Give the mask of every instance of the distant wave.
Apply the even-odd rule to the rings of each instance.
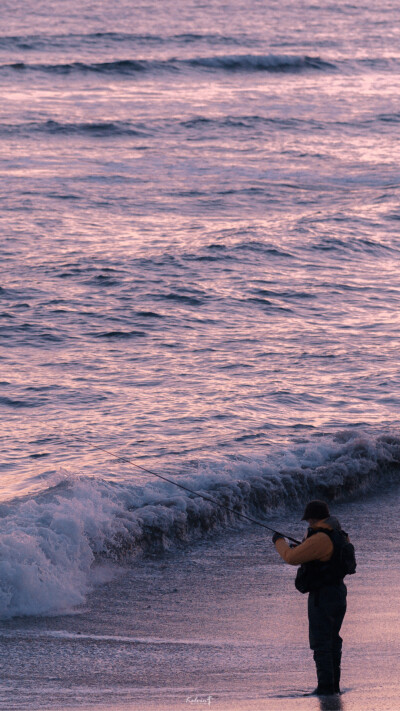
[[[120,59],[98,62],[76,61],[55,63],[18,61],[0,64],[0,72],[8,71],[19,72],[38,72],[61,75],[80,74],[105,74],[135,76],[143,73],[178,72],[193,70],[212,72],[234,72],[251,73],[258,72],[281,73],[297,73],[305,71],[317,71],[326,72],[334,70],[360,73],[371,69],[381,71],[397,71],[399,66],[399,58],[374,58],[338,60],[334,62],[321,59],[317,56],[274,54],[215,54],[217,55],[182,58],[172,57],[168,59]],[[69,54],[80,51],[80,47],[69,47]]]
[[[118,136],[128,136],[148,137],[160,132],[183,129],[189,131],[230,130],[234,129],[246,131],[253,129],[301,130],[322,132],[343,125],[339,122],[329,122],[311,118],[303,119],[296,117],[249,115],[208,116],[196,115],[190,118],[181,119],[163,118],[134,122],[130,120],[97,120],[85,122],[62,121],[50,119],[45,121],[29,121],[12,124],[0,123],[0,135],[15,134],[26,135],[38,133],[44,133],[67,136],[72,135],[82,135],[103,138]],[[375,123],[400,123],[400,113],[380,114],[367,120],[343,122],[345,126],[369,126]]]
[[[276,55],[271,54],[269,55],[235,55],[208,57],[186,60],[192,66],[201,67],[209,69],[221,69],[227,71],[265,71],[274,72],[297,71],[305,69],[312,69],[321,70],[334,68],[333,64],[323,61],[319,57]]]
[[[379,239],[373,240],[366,237],[355,237],[346,239],[332,236],[321,236],[314,242],[310,244],[310,249],[319,252],[335,252],[349,255],[353,254],[356,255],[360,253],[366,254],[379,255],[398,254],[399,248],[396,244],[390,245]]]
[[[46,121],[33,121],[16,124],[0,124],[0,134],[4,135],[11,134],[17,134],[26,135],[40,133],[44,133],[67,136],[74,135],[83,135],[103,138],[115,136],[148,136],[148,130],[141,124],[133,124],[128,121],[104,121],[82,122],[62,122],[54,120],[48,120]]]
[[[0,65],[0,71],[11,70],[21,72],[31,71],[57,74],[88,73],[126,75],[134,75],[145,72],[156,72],[160,71],[175,72],[191,68],[195,68],[208,71],[243,72],[297,72],[305,70],[325,70],[334,68],[333,64],[324,61],[317,57],[281,55],[250,55],[219,55],[207,57],[197,57],[186,59],[151,60],[127,59],[96,63],[77,62],[54,64],[30,64],[23,62],[18,62]]]
[[[325,130],[327,125],[312,118],[306,119],[302,119],[295,117],[269,116],[263,116],[257,115],[229,115],[217,117],[197,116],[180,121],[180,125],[185,128],[192,129],[214,127],[221,128],[225,127],[230,129],[232,128],[247,129],[262,126],[275,126],[281,129],[303,129],[301,128]]]
[[[121,484],[85,477],[65,480],[41,494],[0,506],[0,617],[7,618],[18,615],[34,615],[65,611],[83,602],[91,584],[91,567],[96,559],[112,559],[120,563],[139,553],[160,551],[177,544],[181,545],[227,525],[241,525],[237,516],[210,502],[181,490],[173,485],[152,479],[145,485]],[[389,435],[373,437],[357,432],[343,432],[332,438],[323,438],[251,461],[205,465],[193,475],[179,478],[181,483],[209,496],[239,512],[262,517],[282,505],[300,509],[306,499],[317,497],[332,501],[354,497],[375,486],[382,490],[387,483],[400,480],[400,437]]]
[[[169,45],[167,44],[185,45],[205,42],[214,45],[241,45],[246,39],[254,44],[254,38],[228,36],[217,33],[181,33],[169,35],[163,35],[140,33],[108,32],[95,32],[93,33],[83,33],[57,34],[51,35],[45,34],[0,36],[0,49],[36,50],[68,48],[75,47],[98,46],[100,50],[102,46],[115,44],[119,46],[123,44],[140,46]]]
[[[143,331],[133,330],[129,331],[113,330],[115,331],[103,332],[96,332],[88,334],[97,338],[114,339],[114,340],[123,339],[129,339],[141,337],[145,337],[146,333]]]
[[[207,131],[211,129],[220,130],[236,128],[240,130],[246,130],[260,126],[265,127],[273,126],[283,130],[301,128],[323,130],[323,125],[313,120],[303,121],[293,118],[275,118],[256,116],[223,116],[215,118],[198,116],[186,120],[168,119],[153,120],[146,123],[127,120],[119,120],[113,121],[101,120],[89,122],[73,122],[53,120],[39,121],[30,121],[12,124],[0,123],[0,135],[26,135],[41,133],[63,136],[84,136],[97,138],[128,137],[148,137],[156,133],[166,131],[176,131],[182,129],[189,131]]]
[[[28,408],[40,406],[43,402],[39,399],[34,400],[32,399],[26,399],[22,400],[8,397],[4,396],[0,396],[0,405],[15,408]]]

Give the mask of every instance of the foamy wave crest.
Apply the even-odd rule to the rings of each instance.
[[[229,524],[239,525],[240,519],[234,514],[208,501],[179,489],[172,484],[154,480],[143,486],[111,483],[100,479],[79,478],[64,482],[36,497],[1,506],[0,526],[0,617],[5,618],[20,615],[38,615],[65,611],[83,602],[92,582],[93,563],[99,559],[112,559],[120,562],[139,552],[162,550],[178,543],[182,544]],[[400,468],[400,438],[395,436],[372,437],[347,432],[330,439],[325,438],[250,462],[231,462],[217,468],[211,464],[190,477],[180,477],[180,482],[240,512],[261,517],[281,505],[300,507],[308,497],[319,497],[331,501],[357,495],[375,485],[398,479]]]

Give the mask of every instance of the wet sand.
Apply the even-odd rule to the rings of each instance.
[[[396,711],[400,708],[400,682],[398,673],[400,652],[400,567],[398,510],[400,491],[332,508],[357,545],[358,573],[348,579],[348,610],[342,630],[344,640],[342,693],[341,697],[304,697],[316,684],[314,664],[308,645],[306,599],[293,588],[295,568],[284,564],[275,553],[270,537],[258,528],[227,532],[181,551],[134,564],[118,578],[93,592],[85,609],[71,616],[3,622],[0,630],[7,654],[2,663],[3,680],[0,686],[0,708],[9,711],[27,709],[112,709],[116,711],[175,711],[210,707],[224,711]],[[288,514],[272,520],[282,529],[299,536],[304,528]]]

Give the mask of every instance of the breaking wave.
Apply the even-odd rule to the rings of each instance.
[[[97,561],[112,560],[120,564],[139,553],[162,551],[173,545],[181,545],[228,525],[242,525],[236,515],[198,496],[184,491],[169,483],[153,480],[144,485],[134,484],[118,484],[86,477],[77,477],[64,480],[39,495],[0,505],[0,618],[60,613],[82,603],[92,584],[93,564]],[[318,440],[252,461],[203,466],[194,476],[180,476],[179,482],[240,512],[261,518],[281,506],[300,507],[307,498],[319,497],[331,502],[357,496],[375,486],[400,479],[400,437],[392,436],[371,437],[359,432],[342,432],[331,438],[322,437]]]

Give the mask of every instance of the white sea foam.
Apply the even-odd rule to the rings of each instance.
[[[101,558],[123,561],[141,551],[162,550],[174,544],[199,537],[206,532],[231,523],[238,525],[238,517],[206,500],[189,494],[167,483],[154,480],[144,486],[115,484],[103,480],[79,478],[64,482],[42,494],[4,507],[0,525],[0,617],[5,618],[20,615],[40,615],[66,611],[83,602],[90,587],[98,581],[92,574],[95,560]],[[218,469],[210,465],[191,476],[181,477],[179,481],[241,512],[261,516],[280,505],[300,506],[307,497],[317,496],[331,500],[347,498],[399,474],[400,440],[394,437],[371,437],[343,433],[332,440],[326,438],[254,461],[230,463]]]

